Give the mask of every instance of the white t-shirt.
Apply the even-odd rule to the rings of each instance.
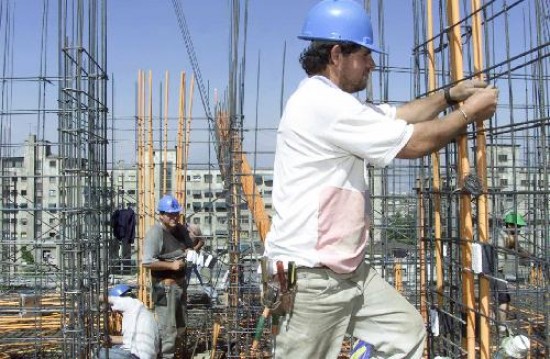
[[[120,311],[122,314],[122,329],[123,341],[122,348],[128,350],[141,359],[156,359],[157,355],[160,351],[160,339],[157,324],[153,315],[139,300],[129,297],[120,297],[110,296],[109,301],[114,311]]]
[[[273,204],[275,211],[271,227],[266,239],[265,255],[272,260],[295,261],[297,265],[311,267],[326,266],[339,273],[351,273],[363,261],[370,223],[370,194],[368,188],[366,164],[382,167],[388,165],[409,140],[414,127],[396,117],[396,108],[388,105],[375,106],[362,104],[352,95],[341,90],[325,77],[315,76],[304,80],[288,101],[278,129],[274,171]]]

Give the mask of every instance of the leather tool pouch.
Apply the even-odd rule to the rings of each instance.
[[[271,309],[272,314],[275,315],[283,316],[288,313],[292,313],[296,291],[295,289],[286,291],[285,293],[278,293],[276,301],[272,304]]]

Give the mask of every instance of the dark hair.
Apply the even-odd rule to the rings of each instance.
[[[339,45],[341,48],[342,54],[348,55],[357,51],[362,47],[354,43],[346,42],[312,41],[310,45],[301,53],[299,60],[302,67],[309,77],[320,73],[325,69],[329,62],[330,58],[330,51],[335,45]]]

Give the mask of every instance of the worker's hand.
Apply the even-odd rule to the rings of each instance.
[[[179,259],[172,262],[172,270],[177,271],[181,270],[181,269],[185,268],[186,264],[184,260],[180,259]]]
[[[452,100],[458,102],[463,102],[475,93],[480,90],[488,87],[488,84],[486,82],[479,80],[467,80],[461,82],[455,86],[449,89],[449,93]]]
[[[491,117],[497,109],[498,89],[492,86],[488,86],[483,89],[479,89],[466,100],[461,107],[464,113],[466,114],[468,122],[471,123],[477,120],[485,120]]]
[[[100,339],[101,343],[102,346],[105,347],[110,348],[112,345],[112,341],[110,335],[106,334],[108,335],[102,335]]]

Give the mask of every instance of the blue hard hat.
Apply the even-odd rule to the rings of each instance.
[[[374,46],[372,25],[370,18],[362,6],[353,0],[323,0],[313,7],[308,13],[301,32],[298,38],[305,40],[346,42],[350,42],[367,48],[374,52],[383,53],[378,47]]]
[[[179,203],[175,197],[169,194],[167,194],[161,198],[158,204],[158,209],[157,207],[158,212],[173,213],[177,213],[181,212],[182,208]]]
[[[114,296],[119,297],[124,295],[128,293],[132,290],[131,287],[125,284],[118,284],[109,290],[108,295],[110,296]]]

